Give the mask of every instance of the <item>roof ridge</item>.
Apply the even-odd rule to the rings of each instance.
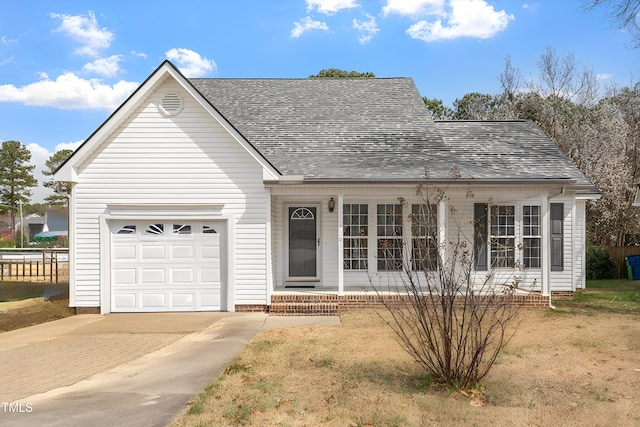
[[[350,77],[346,78],[328,77],[210,77],[188,78],[189,81],[216,80],[259,80],[263,81],[267,80],[294,81],[355,81],[360,81],[367,80],[365,81],[384,80],[413,80],[413,77],[409,76],[397,76],[395,77]]]

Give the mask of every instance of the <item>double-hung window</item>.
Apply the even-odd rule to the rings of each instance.
[[[411,209],[412,251],[412,270],[435,270],[437,267],[437,259],[438,255],[437,244],[437,205],[417,204],[412,204]]]
[[[494,268],[514,268],[519,261],[524,268],[540,268],[542,257],[542,222],[541,205],[493,205],[488,209],[486,204],[476,204],[474,208],[474,248],[476,260],[476,268],[481,271],[487,269],[486,247],[490,252],[490,266]],[[486,212],[490,213],[487,219]]]
[[[377,204],[377,245],[378,255],[377,262],[378,271],[389,270],[400,270],[403,266],[403,237],[402,226],[403,222],[402,205],[398,204]]]
[[[343,261],[344,269],[349,270],[367,270],[368,266],[368,204],[345,204],[343,207]]]
[[[542,234],[541,227],[541,219],[540,206],[531,206],[527,205],[523,206],[522,215],[523,239],[523,264],[525,268],[541,268],[541,238]]]
[[[491,206],[490,227],[491,257],[491,264],[493,268],[508,267],[513,267],[515,263],[515,207],[511,205],[496,205]]]
[[[408,205],[409,213],[403,212],[403,205],[390,203],[376,204],[343,204],[342,228],[343,232],[343,269],[350,271],[367,271],[370,267],[370,262],[373,262],[377,271],[388,271],[401,270],[406,262],[413,270],[436,269],[438,253],[437,240],[438,227],[437,214],[437,205],[418,204]],[[410,220],[405,229],[403,222],[405,215]],[[374,253],[369,252],[369,245],[378,247]],[[370,215],[374,216],[369,227]],[[411,249],[404,251],[405,246]]]

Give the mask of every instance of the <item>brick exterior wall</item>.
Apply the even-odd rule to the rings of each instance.
[[[268,310],[270,315],[337,315],[340,311],[352,309],[385,308],[379,296],[373,293],[371,294],[351,294],[340,296],[336,295],[300,294],[278,294],[272,296],[272,303]],[[526,308],[547,308],[549,304],[548,296],[544,296],[539,293],[532,293],[527,295],[516,295],[514,301]],[[385,301],[400,304],[406,304],[410,298],[405,295],[385,295]],[[551,299],[573,299],[573,292],[554,292]]]
[[[364,294],[349,294],[341,296],[333,294],[308,294],[299,293],[295,294],[278,294],[272,296],[271,305],[235,305],[235,312],[257,312],[283,316],[314,315],[319,316],[338,315],[340,311],[352,309],[380,309],[385,308],[380,298],[376,293]],[[541,295],[538,291],[527,295],[515,295],[515,301],[526,308],[547,308],[549,303],[548,297]],[[100,307],[75,307],[76,314],[100,314]],[[409,296],[403,295],[385,295],[386,300],[398,304],[406,304]],[[552,301],[556,299],[573,299],[574,293],[569,291],[552,292]]]
[[[235,308],[235,312],[268,312],[268,305],[262,305],[258,304],[254,305],[250,305],[246,304],[248,305],[236,305]]]
[[[75,313],[76,315],[83,314],[100,314],[100,308],[99,306],[97,307],[75,307]]]

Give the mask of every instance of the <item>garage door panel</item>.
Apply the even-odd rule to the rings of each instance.
[[[221,279],[221,273],[219,268],[202,268],[200,271],[200,282],[203,283],[209,283],[207,284],[215,283],[219,284]]]
[[[120,269],[115,269],[113,272],[113,281],[115,285],[127,285],[136,283],[136,268],[130,268],[126,269],[122,268]]]
[[[137,259],[137,243],[131,243],[129,244],[120,244],[114,245],[114,260],[133,260]]]
[[[219,290],[216,292],[201,292],[200,295],[201,300],[200,305],[204,308],[219,310],[221,305],[220,291]]]
[[[135,309],[137,306],[137,293],[126,293],[120,292],[115,295],[114,302],[116,308],[121,309]]]
[[[171,268],[171,283],[195,283],[194,272],[194,268]]]
[[[170,311],[221,310],[222,306],[222,277],[221,258],[224,253],[221,249],[221,233],[225,228],[221,221],[160,221],[152,220],[126,220],[110,222],[112,241],[112,311]]]
[[[195,251],[194,245],[170,245],[171,255],[171,259],[193,259]]]
[[[172,292],[171,295],[171,306],[175,308],[179,308],[188,309],[192,310],[195,309],[195,293],[180,293]]]
[[[142,246],[141,259],[142,261],[149,260],[165,260],[165,245],[143,244]]]
[[[141,308],[162,308],[166,307],[166,297],[165,293],[146,293],[142,292],[141,295]]]
[[[220,258],[220,248],[218,245],[208,244],[201,245],[200,255],[201,259],[206,260],[214,260]]]
[[[142,284],[150,284],[154,283],[159,284],[164,284],[166,280],[165,270],[164,268],[160,269],[150,268],[140,268],[141,276],[141,280]]]

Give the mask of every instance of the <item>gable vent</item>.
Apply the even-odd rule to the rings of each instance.
[[[182,98],[178,95],[174,93],[166,93],[162,99],[160,106],[161,111],[166,115],[177,115],[181,111],[183,106],[182,103]]]

